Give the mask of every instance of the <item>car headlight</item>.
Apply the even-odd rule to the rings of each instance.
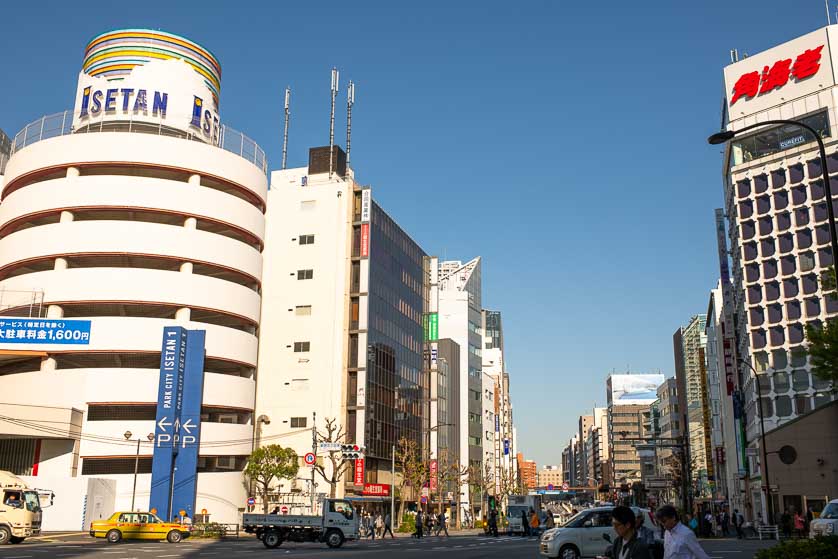
[[[832,523],[827,523],[825,526],[825,533],[829,534],[833,534],[834,533],[835,525]]]
[[[559,533],[560,532],[556,529],[552,529],[545,531],[541,539],[546,542],[552,541]]]

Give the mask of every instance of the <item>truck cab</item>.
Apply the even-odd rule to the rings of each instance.
[[[23,480],[7,471],[0,471],[0,545],[9,544],[19,544],[27,537],[40,535],[42,512],[39,491],[29,488]]]

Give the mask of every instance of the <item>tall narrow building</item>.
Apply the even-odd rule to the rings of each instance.
[[[678,395],[681,412],[684,417],[685,431],[689,439],[689,456],[691,461],[693,490],[696,496],[709,496],[710,490],[709,481],[714,477],[710,438],[710,413],[707,392],[706,362],[704,353],[706,345],[706,315],[700,314],[692,317],[687,325],[678,329],[673,336],[676,378],[678,385]]]
[[[268,197],[266,260],[263,290],[264,300],[259,365],[261,375],[257,400],[260,444],[275,442],[294,448],[299,455],[312,451],[312,427],[327,436],[327,421],[336,426],[332,438],[366,447],[365,459],[344,474],[335,487],[335,494],[363,494],[367,485],[391,485],[392,448],[402,436],[425,448],[423,423],[428,420],[429,380],[424,360],[423,319],[428,297],[428,278],[425,251],[373,200],[372,189],[358,185],[341,149],[335,146],[330,176],[329,147],[310,149],[309,166],[273,172]],[[315,493],[330,493],[331,485],[317,475]],[[308,482],[293,480],[287,489],[309,491]],[[331,460],[325,459],[327,476],[332,478]]]

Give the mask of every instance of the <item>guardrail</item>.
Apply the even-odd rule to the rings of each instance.
[[[224,124],[219,125],[219,132],[212,142],[205,142],[203,135],[190,133],[173,127],[161,118],[144,116],[137,120],[132,119],[130,115],[126,119],[114,120],[110,116],[106,119],[104,115],[98,119],[92,119],[76,129],[73,125],[73,111],[67,111],[45,116],[27,125],[15,135],[11,148],[12,155],[23,148],[43,140],[64,135],[88,133],[121,132],[151,134],[180,138],[192,141],[197,141],[218,147],[241,157],[257,166],[266,174],[268,169],[265,153],[254,141],[242,133]],[[169,114],[168,119],[174,120],[173,115]],[[179,120],[189,122],[185,118]]]
[[[192,526],[191,533],[192,537],[207,538],[240,537],[240,525],[229,523],[212,523],[197,523]]]

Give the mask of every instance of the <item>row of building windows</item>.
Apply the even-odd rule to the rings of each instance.
[[[296,271],[296,275],[298,280],[309,280],[313,279],[313,269],[304,269]]]
[[[294,342],[293,347],[294,352],[310,352],[310,341],[300,341],[298,342]]]

